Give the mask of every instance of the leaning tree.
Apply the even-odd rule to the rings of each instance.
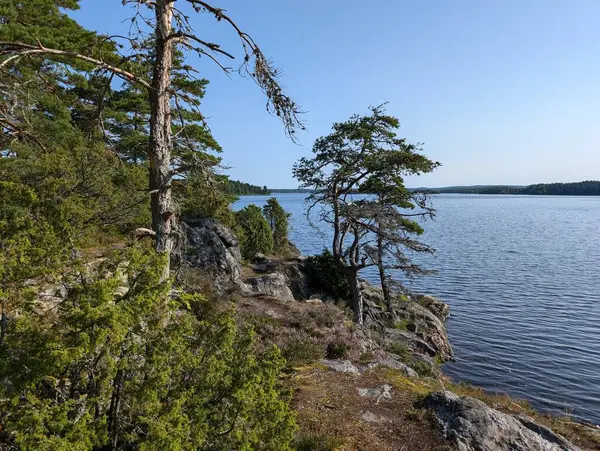
[[[149,164],[149,192],[151,196],[152,228],[156,251],[167,255],[164,276],[169,277],[169,257],[174,243],[176,212],[171,190],[173,179],[190,170],[204,166],[206,162],[192,151],[183,158],[173,154],[174,136],[171,116],[180,114],[181,109],[198,106],[198,99],[179,88],[185,83],[173,76],[174,60],[179,49],[212,59],[226,74],[235,71],[250,76],[267,96],[267,109],[283,121],[286,131],[291,135],[302,126],[298,118],[299,110],[296,104],[284,93],[278,81],[279,71],[272,65],[252,38],[222,9],[200,0],[123,0],[123,5],[133,7],[129,36],[101,36],[85,48],[77,48],[77,36],[56,38],[42,28],[22,26],[16,18],[20,10],[29,4],[42,14],[62,8],[75,9],[79,7],[79,0],[27,0],[2,6],[0,10],[0,21],[4,29],[10,30],[0,42],[0,69],[19,89],[20,66],[34,59],[40,60],[40,78],[49,66],[57,65],[79,73],[110,73],[109,81],[117,77],[146,93],[149,104],[149,141],[147,147],[147,157]],[[224,62],[235,58],[233,54],[194,31],[189,18],[192,13],[204,13],[229,26],[239,38],[242,52],[241,64],[234,70]],[[12,122],[10,114],[0,116],[0,125],[15,135],[34,136],[26,127],[20,127]],[[137,63],[141,43],[148,47],[151,54],[151,70]],[[192,66],[183,65],[188,78],[193,81],[196,71]],[[114,50],[120,50],[121,58],[114,58]],[[66,22],[59,17],[59,25]],[[0,107],[0,114],[7,110]],[[185,136],[184,130],[177,134]]]
[[[429,252],[431,248],[410,237],[421,230],[415,219],[432,215],[433,211],[420,194],[411,192],[404,187],[404,176],[430,172],[440,165],[420,153],[421,145],[408,143],[406,139],[397,137],[396,132],[400,125],[397,118],[387,115],[383,106],[371,107],[371,113],[364,116],[354,115],[348,121],[334,124],[332,134],[317,139],[313,148],[314,158],[301,158],[294,167],[294,174],[304,188],[310,188],[315,191],[308,197],[308,215],[318,206],[318,219],[333,226],[332,253],[346,277],[352,292],[352,306],[356,322],[363,323],[363,300],[358,280],[359,271],[370,266],[379,266],[383,275],[383,279],[387,281],[386,269],[394,268],[411,272],[419,268],[410,262],[406,251]],[[368,196],[356,196],[357,193],[368,193]],[[384,290],[389,285],[384,283]]]

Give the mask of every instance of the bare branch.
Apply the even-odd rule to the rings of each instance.
[[[124,80],[138,84],[151,91],[152,87],[147,81],[132,73],[118,67],[110,64],[102,60],[96,59],[79,53],[44,47],[38,40],[38,46],[17,42],[0,41],[0,55],[8,54],[12,55],[0,64],[0,69],[4,68],[17,57],[36,54],[45,54],[71,58],[83,61],[94,65],[99,68],[107,70],[115,74]]]

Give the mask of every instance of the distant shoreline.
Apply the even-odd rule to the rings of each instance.
[[[432,188],[427,187],[409,188],[410,191],[431,194],[467,194],[522,195],[531,195],[542,196],[546,195],[557,196],[600,196],[600,181],[581,181],[583,182],[561,183],[544,183],[525,186],[521,185],[483,185],[461,186],[438,187]],[[307,189],[270,189],[270,193],[302,193],[309,194],[315,191]]]

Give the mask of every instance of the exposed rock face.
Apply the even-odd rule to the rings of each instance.
[[[461,397],[449,391],[431,393],[424,401],[424,405],[433,410],[441,425],[447,438],[453,441],[460,451],[571,451],[581,451],[581,450],[547,428],[536,423],[529,417],[522,415],[516,417],[502,413],[489,407],[481,401],[468,397]]]
[[[440,321],[445,322],[450,315],[450,309],[448,305],[436,298],[432,296],[426,295],[418,295],[415,299],[418,304],[425,308],[436,316]]]
[[[415,353],[431,357],[437,357],[443,361],[453,360],[453,352],[449,342],[443,320],[449,316],[449,307],[435,298],[428,296],[418,296],[416,300],[407,301],[398,299],[394,308],[394,315],[389,314],[383,310],[384,300],[381,288],[372,285],[365,281],[361,281],[360,285],[365,302],[370,312],[384,324],[388,326],[393,326],[392,321],[396,321],[400,328],[389,327],[386,331],[386,342],[399,342]]]
[[[257,272],[262,273],[279,272],[285,275],[288,284],[296,300],[305,300],[310,298],[313,293],[310,287],[307,276],[304,269],[304,263],[301,259],[285,260],[272,260],[266,259],[254,265],[253,269]]]
[[[293,301],[295,300],[292,292],[288,286],[286,278],[282,273],[272,273],[259,277],[247,278],[244,282],[248,290],[255,293],[259,293],[269,295],[285,301]]]
[[[241,263],[241,255],[237,238],[231,230],[215,220],[206,218],[190,221],[182,224],[181,229],[185,242],[181,251],[181,265],[190,267],[202,269],[211,279],[216,290],[223,293],[232,285],[239,285],[242,268]]]
[[[444,361],[452,360],[454,356],[452,348],[448,340],[446,329],[442,321],[433,313],[415,302],[401,302],[398,307],[396,314],[399,318],[405,322],[407,330],[414,333],[418,339],[427,344],[433,352],[427,352],[431,356],[438,356]]]

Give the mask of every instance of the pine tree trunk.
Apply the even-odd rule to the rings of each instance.
[[[172,33],[173,0],[157,0],[155,5],[156,27],[155,61],[153,70],[152,89],[149,94],[151,113],[150,117],[149,176],[149,185],[151,192],[152,227],[156,234],[155,246],[158,253],[165,253],[167,257],[162,280],[169,278],[170,262],[170,256],[173,245],[173,234],[175,219],[175,214],[171,191],[170,169],[172,145],[170,95],[169,91],[171,75],[173,47],[172,40],[166,38]]]
[[[1,304],[1,308],[0,333],[0,345],[3,345],[5,338],[8,320],[6,312],[6,300],[2,298]]]
[[[121,401],[121,392],[124,380],[123,370],[119,369],[113,382],[113,390],[108,415],[108,422],[109,434],[111,446],[111,450],[115,451],[118,449],[119,429],[119,416]]]
[[[377,238],[377,246],[378,250],[377,263],[382,291],[387,311],[391,313],[392,311],[391,292],[386,275],[385,271],[385,267],[383,259],[383,241],[380,235]]]
[[[364,303],[358,280],[358,272],[352,268],[346,268],[346,277],[350,286],[352,293],[352,300],[351,307],[354,313],[354,319],[356,323],[362,325],[363,323],[363,317]]]

